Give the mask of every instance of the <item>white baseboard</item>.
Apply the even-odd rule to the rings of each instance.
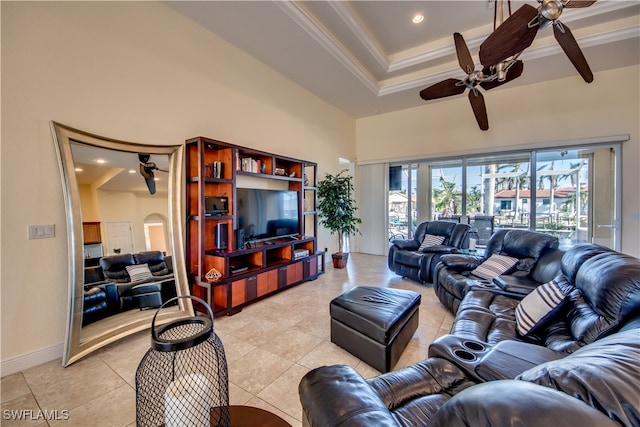
[[[64,343],[59,343],[27,353],[9,358],[1,361],[0,368],[0,373],[2,377],[13,374],[58,358],[62,358],[64,346]]]

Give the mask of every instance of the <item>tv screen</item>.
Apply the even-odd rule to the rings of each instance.
[[[239,229],[244,229],[245,241],[259,241],[284,236],[291,236],[299,234],[299,206],[298,191],[237,188],[236,193],[237,224]]]

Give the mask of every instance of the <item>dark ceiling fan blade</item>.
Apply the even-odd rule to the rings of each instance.
[[[576,40],[567,26],[556,22],[553,26],[554,36],[576,69],[587,83],[591,83],[593,80],[593,74]]]
[[[156,192],[156,186],[155,184],[153,168],[146,167],[145,164],[140,163],[140,173],[143,177],[149,190],[150,194],[155,194]]]
[[[592,5],[592,4],[596,2],[596,0],[572,0],[570,1],[563,6],[566,8],[579,8],[588,7]]]
[[[477,123],[482,131],[488,130],[489,126],[488,121],[486,107],[483,95],[479,91],[475,90],[471,90],[468,97],[475,116]]]
[[[537,17],[538,11],[535,7],[525,4],[496,28],[496,29],[480,46],[479,55],[481,63],[485,66],[489,66],[494,65],[524,50],[531,45],[538,31],[538,24],[529,29],[528,23]]]
[[[420,97],[424,100],[431,100],[450,96],[460,94],[464,92],[466,88],[464,85],[460,84],[461,80],[450,78],[430,86],[420,91]]]
[[[480,85],[483,89],[488,90],[509,82],[521,76],[523,72],[524,66],[523,61],[517,60],[509,69],[507,73],[506,79],[504,81],[500,81],[496,80],[489,82],[480,83]]]
[[[468,74],[472,73],[475,69],[475,65],[469,50],[465,41],[461,34],[456,32],[454,35],[454,39],[457,56],[459,64],[463,71]]]

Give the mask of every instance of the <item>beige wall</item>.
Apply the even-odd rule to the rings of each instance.
[[[102,224],[103,246],[106,252],[108,249],[108,240],[106,223],[113,222],[129,221],[131,224],[131,228],[133,243],[133,252],[140,252],[146,250],[146,242],[144,230],[144,220],[150,215],[158,214],[168,217],[168,199],[166,195],[156,194],[156,196],[151,196],[147,194],[131,192],[97,191],[97,195],[99,212],[99,220]]]
[[[635,256],[640,256],[640,161],[640,67],[635,66],[596,73],[594,83],[586,84],[579,76],[527,86],[499,89],[484,93],[491,128],[484,133],[478,129],[466,96],[461,96],[438,102],[432,102],[419,107],[357,120],[357,159],[362,163],[400,159],[414,159],[483,152],[528,146],[538,146],[555,142],[589,139],[614,135],[629,134],[631,139],[623,144],[622,173],[623,177],[622,200],[622,251]]]
[[[317,161],[322,174],[336,171],[338,157],[355,158],[355,123],[353,119],[310,94],[225,42],[185,19],[160,3],[138,2],[1,2],[2,97],[1,194],[2,202],[1,269],[2,361],[57,345],[63,341],[65,333],[68,290],[66,222],[60,178],[49,122],[53,120],[84,130],[118,139],[153,144],[174,145],[194,136],[202,135],[285,155]],[[54,239],[26,240],[28,224],[55,224],[56,235]],[[331,237],[321,235],[320,245],[327,245]]]

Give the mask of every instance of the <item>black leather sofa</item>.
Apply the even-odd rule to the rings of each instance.
[[[453,312],[457,312],[459,304],[470,289],[478,284],[489,285],[485,279],[476,276],[471,272],[494,254],[508,256],[519,260],[512,270],[494,279],[493,286],[508,293],[524,296],[537,286],[550,280],[558,273],[561,259],[563,252],[558,249],[558,238],[538,232],[523,230],[502,229],[495,232],[487,243],[483,255],[467,255],[463,254],[443,255],[440,259],[441,263],[434,267],[434,278],[433,283],[435,292],[442,304]]]
[[[449,335],[442,336],[430,346],[427,359],[405,368],[365,380],[351,367],[340,365],[320,367],[309,372],[300,382],[299,390],[303,411],[303,425],[320,426],[539,426],[556,425],[581,427],[592,426],[640,426],[640,283],[640,260],[596,245],[587,244],[574,247],[564,254],[555,278],[565,297],[563,305],[533,335],[521,336],[516,332],[515,310],[524,295],[506,293],[502,289],[473,287],[465,294]]]
[[[412,239],[394,239],[391,243],[388,255],[388,265],[390,270],[400,275],[422,283],[426,282],[431,283],[433,279],[433,272],[442,255],[456,253],[458,249],[468,248],[470,235],[473,231],[472,227],[466,224],[461,224],[448,221],[425,221],[418,225]],[[419,249],[426,234],[434,236],[440,236],[445,237],[441,244],[429,246],[420,251]]]
[[[84,270],[83,309],[83,316],[82,320],[83,326],[112,315],[119,310],[119,299],[116,285],[109,282],[105,278],[101,268],[97,266],[86,266]]]
[[[92,267],[85,267],[85,290],[96,288],[104,290],[106,298],[106,311],[103,312],[104,316],[133,308],[148,308],[157,307],[176,295],[172,258],[169,256],[165,257],[161,251],[148,251],[132,254],[121,254],[103,257],[99,261],[98,266]],[[132,281],[126,266],[147,264],[149,272],[148,277]],[[83,311],[89,316],[88,310],[96,310],[85,300]]]

